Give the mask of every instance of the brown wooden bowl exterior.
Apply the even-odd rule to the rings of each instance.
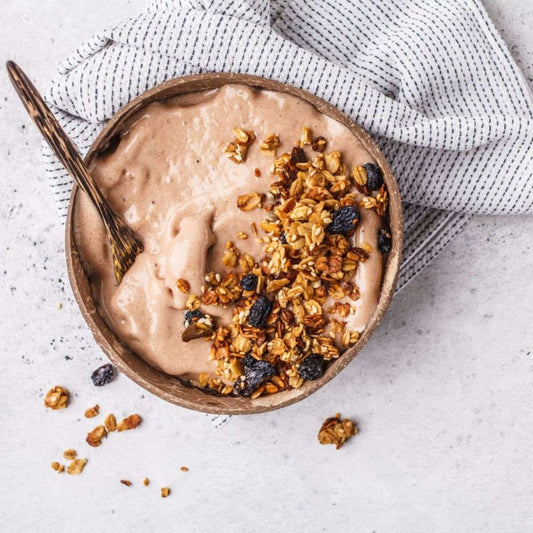
[[[104,150],[109,142],[140,109],[151,102],[187,93],[216,88],[228,83],[237,83],[294,95],[309,102],[322,113],[347,126],[362,143],[383,170],[385,181],[389,195],[389,215],[393,246],[386,264],[379,303],[370,321],[357,344],[346,351],[328,367],[324,375],[318,380],[305,382],[301,388],[276,393],[254,399],[213,395],[187,385],[178,378],[164,373],[150,366],[141,358],[123,345],[109,328],[97,311],[91,293],[89,283],[83,268],[74,237],[73,224],[73,214],[77,204],[78,187],[74,185],[70,199],[66,228],[66,254],[68,274],[77,303],[96,341],[114,365],[123,373],[143,388],[169,402],[197,411],[220,414],[253,414],[277,409],[294,403],[308,396],[331,380],[353,359],[366,343],[381,320],[392,299],[400,265],[403,238],[402,209],[398,187],[388,164],[378,147],[366,132],[333,106],[320,98],[303,90],[272,80],[245,74],[217,73],[205,73],[178,78],[161,84],[141,95],[119,110],[106,125],[85,157],[85,163],[89,166],[99,152]]]

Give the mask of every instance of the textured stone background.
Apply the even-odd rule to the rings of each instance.
[[[2,531],[244,531],[269,531],[486,532],[533,531],[533,460],[531,455],[533,368],[533,217],[477,217],[434,263],[396,298],[385,321],[358,359],[332,383],[302,403],[272,414],[236,418],[217,430],[204,415],[180,409],[147,394],[123,376],[102,390],[93,388],[88,375],[105,360],[92,339],[71,296],[64,261],[63,233],[42,170],[39,138],[3,74],[0,78],[0,224],[0,329],[0,522]],[[41,88],[46,87],[59,61],[92,33],[143,7],[144,0],[1,0],[0,60],[17,59]],[[532,86],[533,82],[533,5],[530,0],[483,0]],[[137,431],[110,437],[99,449],[88,448],[83,439],[95,422],[83,418],[83,411],[95,403],[120,417],[137,411],[146,419]],[[358,420],[362,432],[340,451],[317,445],[316,432],[322,420],[337,411]],[[69,446],[90,460],[84,473],[78,477],[55,474],[48,466]],[[75,394],[69,409],[58,412],[44,411],[42,396],[53,384],[64,384]],[[165,484],[172,488],[172,496],[162,501],[158,489]],[[145,475],[153,481],[147,489],[140,484]],[[123,477],[134,482],[129,488],[118,483]],[[190,467],[188,474],[179,471],[181,464]]]

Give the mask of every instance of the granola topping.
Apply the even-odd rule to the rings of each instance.
[[[349,438],[357,434],[358,430],[357,426],[350,419],[341,419],[339,412],[333,417],[326,419],[322,425],[318,434],[318,439],[321,444],[332,444],[336,445],[336,449],[340,449],[346,442]]]
[[[50,408],[54,410],[62,409],[67,407],[69,399],[69,392],[64,388],[60,386],[56,386],[49,390],[45,397],[44,402],[45,407]]]

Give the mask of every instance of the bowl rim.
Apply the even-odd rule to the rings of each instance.
[[[378,304],[358,342],[341,354],[318,380],[308,381],[300,388],[259,397],[255,399],[230,397],[217,397],[225,400],[213,404],[209,400],[214,397],[203,390],[199,396],[204,402],[194,401],[163,389],[131,367],[111,344],[94,317],[99,316],[91,296],[84,298],[83,279],[88,287],[88,281],[84,271],[80,270],[81,260],[75,243],[73,219],[79,187],[74,183],[70,195],[65,230],[65,247],[68,276],[78,306],[97,343],[117,369],[144,389],[169,402],[192,410],[214,414],[255,414],[281,408],[302,400],[324,386],[342,371],[359,353],[383,318],[391,302],[398,277],[401,262],[403,242],[403,211],[398,185],[384,156],[376,143],[365,130],[329,102],[305,90],[271,79],[245,74],[211,72],[183,76],[161,83],[141,94],[119,109],[105,125],[92,144],[84,159],[88,166],[99,152],[104,151],[114,135],[123,130],[129,119],[144,107],[154,101],[229,84],[242,84],[264,90],[270,90],[292,94],[310,103],[320,112],[347,126],[382,169],[389,196],[389,222],[393,239],[392,248],[386,261]],[[162,378],[175,384],[178,379],[148,365],[137,354],[125,347],[108,327],[111,334],[124,350],[140,360],[141,367],[146,367],[160,374]],[[193,90],[183,90],[190,86]]]

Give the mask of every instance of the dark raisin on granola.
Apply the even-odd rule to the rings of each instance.
[[[205,314],[198,310],[187,310],[184,316],[184,326],[187,327],[191,325],[192,323],[197,321],[203,318],[207,318]]]
[[[321,153],[325,151],[326,146],[327,142],[325,138],[320,136],[319,136],[312,141],[312,149],[317,152]]]
[[[257,276],[254,274],[248,274],[244,276],[243,276],[240,281],[240,285],[244,291],[253,291],[255,290],[257,286],[258,280]]]
[[[332,222],[325,229],[331,234],[346,234],[355,229],[360,217],[358,209],[354,206],[345,206],[338,209],[332,213]]]
[[[280,235],[279,240],[283,245],[287,244],[286,232],[282,232]]]
[[[366,186],[372,191],[378,191],[383,184],[383,175],[382,170],[378,166],[373,163],[368,163],[363,166],[366,172],[367,177],[367,181]]]
[[[248,353],[243,360],[244,368],[244,373],[234,383],[233,388],[235,393],[241,396],[248,397],[262,384],[274,375],[275,371],[272,365],[265,361],[255,359]]]
[[[306,380],[315,380],[321,377],[325,370],[326,366],[326,362],[321,354],[313,353],[306,357],[302,362],[299,367],[298,372],[301,377]]]
[[[392,238],[391,234],[389,230],[385,228],[380,228],[378,232],[378,236],[377,245],[379,251],[383,254],[390,252],[392,245]]]
[[[294,166],[298,163],[305,163],[307,160],[305,153],[303,149],[299,147],[295,147],[292,149],[291,156],[291,162]]]
[[[92,373],[91,378],[95,386],[101,386],[105,385],[109,383],[114,379],[113,367],[110,363],[102,366],[98,368]]]
[[[271,311],[271,302],[264,296],[260,296],[254,303],[251,308],[249,313],[248,320],[249,325],[255,328],[262,328],[264,325]]]

